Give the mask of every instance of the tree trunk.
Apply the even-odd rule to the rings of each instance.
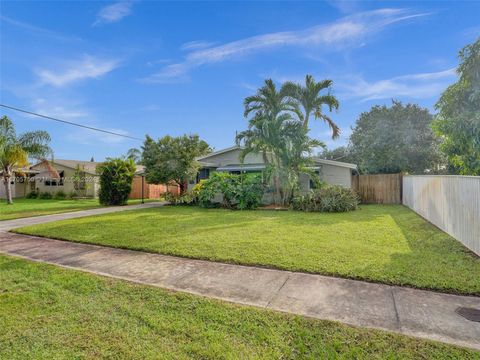
[[[10,178],[11,178],[10,174],[6,174],[5,176],[4,174],[4,180],[5,184],[6,194],[7,204],[13,204],[12,193],[11,194]]]
[[[306,112],[303,125],[305,129],[309,130],[308,129],[309,117],[310,114]]]
[[[177,182],[177,183],[179,186],[180,194],[178,195],[182,195],[185,191],[186,185],[188,183],[181,181]]]

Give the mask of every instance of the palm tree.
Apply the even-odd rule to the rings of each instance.
[[[127,152],[126,157],[127,159],[131,159],[133,160],[135,164],[140,164],[142,154],[140,150],[136,148],[130,148]]]
[[[238,134],[236,140],[238,145],[243,144],[244,148],[241,154],[242,161],[248,153],[254,152],[262,154],[264,161],[267,165],[267,171],[273,175],[273,183],[275,191],[275,202],[285,204],[291,198],[293,191],[298,184],[298,175],[306,161],[305,155],[315,147],[324,145],[308,137],[308,130],[303,125],[303,116],[295,100],[290,98],[282,90],[278,91],[272,80],[268,79],[263,87],[259,89],[255,95],[247,97],[244,102],[245,108],[245,116],[253,114],[249,121],[248,129]]]
[[[324,80],[317,82],[314,79],[311,75],[306,75],[304,86],[293,82],[287,82],[282,86],[281,93],[298,102],[303,109],[303,124],[306,129],[308,129],[309,119],[312,113],[316,119],[320,119],[328,124],[332,131],[332,137],[336,138],[340,135],[340,130],[333,120],[322,112],[322,106],[327,105],[330,112],[334,109],[339,109],[339,101],[330,92],[333,81],[331,80]],[[324,95],[319,95],[324,90],[328,90],[328,93]]]
[[[44,131],[39,131],[27,132],[17,136],[13,122],[7,116],[3,116],[0,120],[0,169],[3,174],[3,178],[5,186],[8,204],[13,204],[10,186],[11,179],[15,168],[27,166],[29,158],[45,158],[53,152],[48,145],[50,141],[50,137],[48,133]]]

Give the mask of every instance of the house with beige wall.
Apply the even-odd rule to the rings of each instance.
[[[214,152],[196,159],[202,165],[195,179],[189,180],[188,189],[190,190],[201,180],[209,178],[210,174],[216,171],[222,171],[239,174],[242,173],[262,173],[266,166],[262,155],[258,153],[251,153],[246,156],[243,162],[239,160],[242,148],[238,146],[234,146]],[[331,185],[339,185],[346,188],[352,188],[352,176],[358,173],[357,169],[357,165],[343,162],[322,159],[317,157],[313,157],[313,170],[319,175],[320,179]],[[313,186],[311,178],[308,174],[301,174],[300,179],[300,191],[305,192],[309,191]],[[264,201],[268,202],[267,197],[264,197]]]

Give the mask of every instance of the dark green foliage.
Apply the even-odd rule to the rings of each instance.
[[[179,195],[171,193],[172,192],[165,192],[164,197],[165,201],[167,201],[172,205],[192,205],[196,203],[196,197],[193,192],[183,192],[185,193]]]
[[[313,190],[303,195],[294,198],[292,202],[292,209],[297,210],[311,212],[343,212],[355,210],[357,209],[359,202],[358,196],[353,190],[344,188],[336,185],[334,186],[326,186],[318,190]]]
[[[438,148],[438,140],[434,135],[431,128],[432,116],[429,111],[414,104],[403,105],[400,101],[393,101],[392,106],[374,106],[370,111],[362,113],[356,123],[350,138],[350,147],[362,172],[369,173],[390,173],[405,172],[417,174],[422,174],[429,170],[436,171],[442,163]]]
[[[242,210],[256,208],[261,202],[264,189],[261,176],[256,174],[243,174],[239,175],[222,172],[216,172],[211,175],[209,179],[202,181],[195,190],[198,194],[198,200],[201,207],[214,207],[214,199],[217,194],[222,194],[222,207],[230,209],[235,208]]]
[[[69,199],[74,199],[78,198],[78,196],[76,192],[76,191],[73,190],[71,191],[65,196]]]
[[[51,193],[47,192],[41,192],[38,197],[40,199],[52,199],[53,197],[53,195]]]
[[[114,159],[111,158],[97,167],[97,171],[100,175],[100,185],[99,200],[102,205],[125,205],[132,188],[132,182],[136,168],[133,159],[122,159],[118,158]]]
[[[185,189],[185,185],[189,179],[194,177],[197,173],[199,165],[195,159],[200,156],[205,155],[211,151],[207,143],[200,139],[198,135],[185,135],[177,137],[166,136],[155,142],[151,137],[147,136],[143,146],[142,163],[145,167],[146,178],[148,182],[156,184],[169,183],[173,181],[180,186],[181,194]]]
[[[60,190],[58,191],[54,194],[54,199],[61,200],[66,199],[67,196],[64,191]]]
[[[460,78],[457,82],[447,88],[435,106],[440,111],[434,122],[433,129],[442,140],[441,149],[448,159],[450,167],[457,173],[464,175],[480,175],[480,37],[476,42],[462,49],[459,56],[461,62],[457,70]]]
[[[39,193],[38,191],[34,190],[24,196],[28,199],[34,199],[38,198],[40,194]]]
[[[357,164],[358,160],[355,158],[355,154],[351,151],[353,150],[347,146],[341,146],[334,149],[330,150],[325,149],[317,155],[321,158],[324,159],[344,162],[348,163]]]

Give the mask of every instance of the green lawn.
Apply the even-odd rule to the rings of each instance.
[[[60,200],[48,199],[49,200],[37,199],[30,199],[21,198],[17,199],[14,199],[14,205],[7,205],[5,200],[0,200],[0,220],[8,220],[20,218],[51,214],[84,210],[99,207],[101,206],[97,199]],[[141,203],[141,200],[129,200],[129,204]]]
[[[174,359],[194,358],[201,359],[247,359],[254,358],[277,359],[309,358],[314,359],[338,358],[347,359],[480,359],[479,353],[456,347],[378,331],[351,327],[332,322],[315,320],[264,310],[230,304],[191,295],[170,292],[157,288],[144,286],[0,255],[0,359],[64,359],[91,358],[144,359],[151,358]]]
[[[354,212],[334,214],[285,211],[231,211],[219,209],[203,209],[195,207],[167,207],[132,211],[64,221],[23,228],[18,232],[75,241],[232,263],[264,266],[288,270],[309,272],[458,293],[480,295],[480,258],[472,254],[458,242],[405,207],[398,205],[367,205]]]

